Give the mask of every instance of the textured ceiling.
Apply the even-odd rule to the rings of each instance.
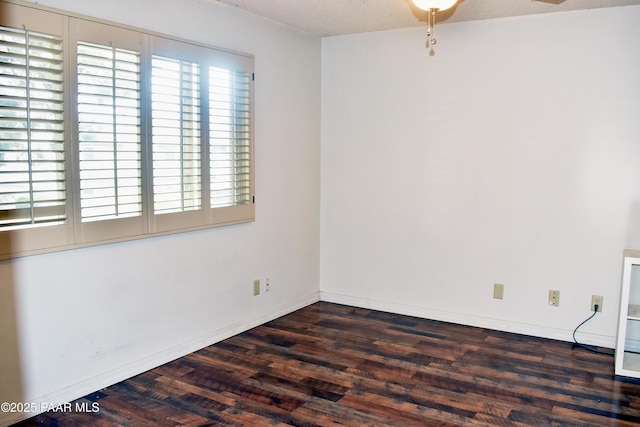
[[[426,13],[415,7],[411,0],[211,0],[230,5],[318,36],[331,36],[417,26],[426,21]],[[574,10],[635,5],[640,5],[640,0],[458,0],[457,5],[449,10],[438,13],[437,22],[456,22]]]

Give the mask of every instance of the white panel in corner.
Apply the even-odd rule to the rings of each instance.
[[[615,369],[616,375],[640,378],[640,251],[625,250],[624,255],[618,329],[616,344]]]

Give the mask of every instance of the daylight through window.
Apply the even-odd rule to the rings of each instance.
[[[0,259],[21,255],[250,221],[254,220],[253,141],[253,58],[120,26],[94,22],[76,16],[3,2],[3,14],[0,18],[0,226]]]

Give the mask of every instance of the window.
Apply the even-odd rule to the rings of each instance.
[[[140,54],[134,51],[82,42],[77,43],[77,80],[78,138],[81,218],[83,222],[142,215],[141,154],[140,67]]]
[[[116,25],[95,22],[81,17],[2,2],[3,13],[0,17],[0,147],[0,258],[250,221],[254,220],[253,193],[253,58]]]
[[[65,206],[66,202],[63,103],[62,46],[60,37],[22,29],[0,27],[0,74],[2,78],[2,95],[0,104],[0,225],[9,229],[29,225],[41,225],[58,222],[66,220]]]
[[[152,133],[154,208],[154,214],[160,214],[202,209],[201,153],[200,104],[200,69],[197,63],[154,56],[152,60]]]
[[[211,67],[209,73],[210,106],[211,184],[211,207],[230,206],[249,203],[251,195],[250,182],[250,149],[251,145],[250,122],[250,79],[247,72],[234,72],[226,69]]]

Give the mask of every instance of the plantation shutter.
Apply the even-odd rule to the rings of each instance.
[[[146,230],[146,217],[143,213],[144,199],[143,151],[142,140],[143,119],[142,72],[142,48],[145,36],[135,31],[80,19],[70,18],[71,40],[75,55],[72,84],[76,90],[75,152],[77,157],[78,176],[76,194],[79,201],[74,212],[78,242],[89,242],[118,239],[144,234]]]
[[[252,56],[98,20],[84,18],[34,4],[24,5],[3,1],[0,16],[0,259],[218,226],[254,221],[253,94],[254,60]]]
[[[65,175],[63,93],[63,66],[61,37],[22,29],[0,27],[0,88],[3,95],[0,99],[0,227],[9,227],[58,223],[66,220],[66,194]]]
[[[152,60],[152,131],[154,211],[155,215],[202,209],[202,205],[200,103],[200,67],[197,63],[154,56]]]
[[[249,204],[251,200],[251,119],[250,115],[251,107],[251,98],[250,94],[251,76],[248,72],[215,67],[210,67],[209,71],[210,145],[210,153],[211,207],[216,208]]]
[[[83,42],[78,42],[77,48],[78,74],[78,123],[81,217],[83,222],[142,215],[141,158],[140,89],[140,54],[135,51]]]

